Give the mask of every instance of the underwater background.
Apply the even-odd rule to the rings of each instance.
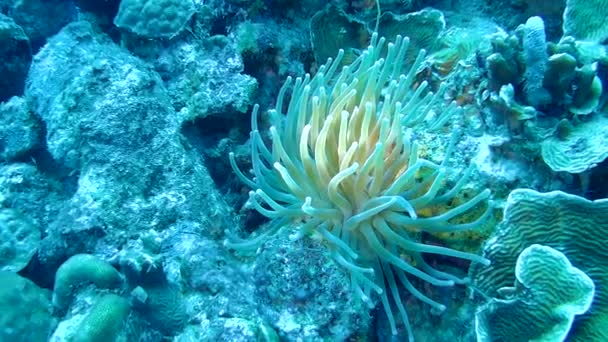
[[[0,0],[0,342],[83,341],[478,341],[482,342],[557,341],[608,342],[608,11],[605,0]]]

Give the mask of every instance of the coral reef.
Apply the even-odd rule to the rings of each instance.
[[[0,0],[0,340],[21,341],[395,341],[605,341],[608,318],[606,225],[608,190],[608,51],[607,1],[603,0],[80,0]]]

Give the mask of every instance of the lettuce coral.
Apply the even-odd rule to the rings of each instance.
[[[608,341],[608,332],[605,328],[608,316],[608,294],[606,290],[608,283],[608,254],[606,250],[608,231],[608,199],[591,201],[584,198],[559,191],[541,193],[528,189],[517,189],[510,193],[505,209],[504,217],[495,234],[485,243],[483,255],[493,263],[487,267],[480,267],[473,265],[470,272],[474,288],[489,297],[500,297],[502,288],[513,286],[518,275],[512,271],[516,268],[518,255],[531,245],[538,244],[552,248],[564,254],[572,265],[583,272],[592,279],[595,286],[595,294],[590,308],[585,313],[574,318],[574,323],[566,338],[567,341]],[[554,269],[552,276],[560,276]]]

